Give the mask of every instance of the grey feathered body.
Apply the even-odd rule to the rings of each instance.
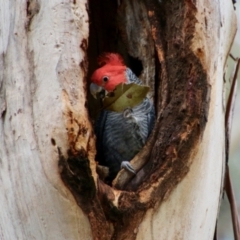
[[[131,109],[126,109],[124,112],[120,113],[104,110],[101,112],[99,117],[96,123],[95,130],[97,138],[97,153],[98,151],[97,159],[101,165],[109,166],[109,180],[111,181],[116,175],[120,168],[122,161],[129,161],[141,150],[145,143],[153,127],[154,122],[155,118],[154,109],[153,103],[147,98],[145,98],[142,103]],[[141,84],[140,80],[136,76],[129,68],[126,72],[127,75],[128,83],[132,83]]]

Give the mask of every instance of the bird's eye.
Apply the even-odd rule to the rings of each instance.
[[[102,78],[103,82],[107,82],[109,80],[108,76],[105,76]]]

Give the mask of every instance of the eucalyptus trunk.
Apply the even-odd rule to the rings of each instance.
[[[69,1],[51,0],[30,0],[12,1],[0,0],[0,136],[1,217],[0,215],[1,239],[161,239],[208,240],[213,238],[221,196],[225,162],[225,135],[224,118],[225,106],[223,98],[224,86],[223,76],[225,64],[236,30],[236,19],[231,1],[193,1],[189,0],[163,1],[118,1],[77,0]],[[140,153],[132,160],[132,164],[138,172],[134,178],[121,169],[111,188],[100,180],[96,171],[95,150],[95,138],[92,125],[94,114],[87,88],[89,76],[96,67],[97,57],[103,51],[120,51],[129,66],[134,68],[143,82],[151,87],[150,97],[154,98],[156,110],[156,125],[146,145]]]

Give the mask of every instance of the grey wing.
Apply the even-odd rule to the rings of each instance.
[[[155,110],[154,106],[152,102],[149,98],[145,98],[143,102],[138,106],[134,108],[133,109],[135,117],[141,119],[138,123],[141,132],[145,143],[145,142],[147,138],[150,134],[153,128],[155,120]]]
[[[145,98],[142,104],[134,108],[135,114],[136,115],[143,114],[141,113],[146,113],[147,115],[147,123],[148,127],[147,129],[148,133],[147,136],[149,136],[154,126],[155,120],[155,110],[153,102],[148,98]],[[138,77],[133,73],[131,69],[127,68],[126,70],[126,74],[128,83],[135,83],[141,85],[142,85],[142,83]],[[143,122],[142,124],[144,124]]]
[[[101,165],[105,165],[104,152],[104,144],[103,146],[104,132],[105,126],[108,113],[107,111],[101,111],[101,112],[97,119],[95,124],[94,129],[96,136],[97,140],[96,141],[96,146],[97,152],[96,159],[99,163]]]
[[[97,140],[96,143],[97,152],[96,159],[99,163],[101,165],[102,165],[106,166],[110,168],[110,177],[112,177],[112,175],[116,175],[116,173],[120,170],[120,166],[123,159],[116,149],[117,147],[121,145],[122,140],[122,136],[119,132],[115,132],[114,125],[118,126],[119,124],[118,120],[120,114],[118,113],[106,111],[102,111],[99,116],[95,124],[95,132]],[[121,133],[121,127],[120,129],[120,133]]]

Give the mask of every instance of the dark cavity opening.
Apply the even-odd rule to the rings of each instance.
[[[97,61],[98,56],[105,52],[115,52],[120,54],[124,59],[125,64],[138,76],[140,75],[143,69],[142,62],[138,59],[131,56],[128,52],[125,45],[121,35],[120,28],[118,9],[118,1],[108,0],[89,0],[89,30],[88,55],[88,73],[87,77],[88,105],[90,116],[94,121],[99,112],[98,109],[102,106],[96,106],[96,102],[91,95],[89,91],[90,79],[93,72],[98,68]]]

